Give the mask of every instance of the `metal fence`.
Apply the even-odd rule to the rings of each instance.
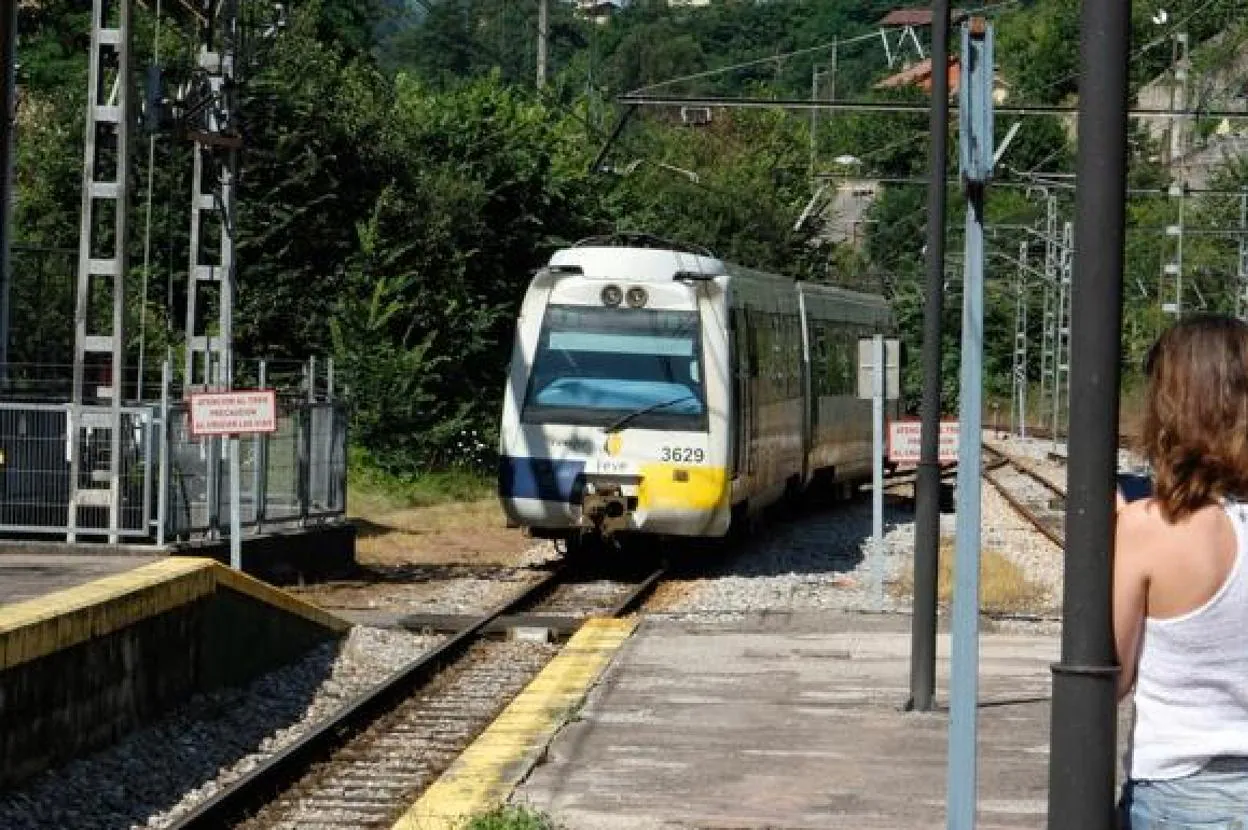
[[[113,409],[106,407],[82,407],[78,507],[71,511],[70,404],[0,401],[0,535],[11,537],[87,539],[109,534],[110,483],[99,474],[111,467]],[[129,542],[154,544],[228,537],[230,522],[228,440],[191,437],[187,404],[166,399],[164,403],[122,407],[118,444],[121,455],[117,536]],[[346,413],[336,401],[280,397],[276,434],[240,436],[240,500],[244,533],[253,534],[281,527],[303,526],[343,516],[346,498]]]
[[[274,434],[241,436],[238,440],[241,524],[245,530],[256,532],[280,526],[300,526],[344,515],[346,488],[346,412],[334,402],[297,402],[279,406],[278,429]],[[225,537],[229,533],[229,442],[221,439],[197,439],[190,435],[189,413],[183,403],[169,409],[167,472],[162,469],[166,497],[158,507],[167,540]]]

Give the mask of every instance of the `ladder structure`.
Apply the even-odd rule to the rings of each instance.
[[[185,329],[184,390],[189,391],[233,389],[233,314],[237,290],[235,244],[238,152],[241,147],[236,100],[238,92],[239,0],[202,0],[201,35],[195,96],[188,109],[194,114],[187,125],[187,133],[193,144],[190,243]],[[206,443],[206,504],[210,539],[220,536],[223,445],[221,438],[207,438]]]
[[[1248,189],[1241,192],[1240,203],[1239,241],[1238,248],[1236,287],[1236,315],[1242,320],[1248,320]]]
[[[1048,196],[1045,241],[1045,254],[1041,328],[1042,332],[1040,363],[1040,379],[1038,411],[1044,412],[1052,409],[1053,382],[1052,378],[1053,372],[1057,326],[1056,297],[1058,254],[1056,204],[1053,196]]]
[[[1056,447],[1062,426],[1065,422],[1062,399],[1064,390],[1068,391],[1069,377],[1072,269],[1073,265],[1073,224],[1067,220],[1063,226],[1057,294],[1057,304],[1055,326],[1053,370],[1053,427],[1052,440]]]
[[[1022,438],[1026,438],[1027,398],[1028,283],[1026,270],[1027,262],[1028,242],[1022,241],[1019,247],[1018,271],[1015,286],[1015,326],[1012,371],[1013,387],[1011,401],[1011,430]]]
[[[202,0],[204,16],[198,66],[201,73],[196,117],[187,128],[194,145],[190,238],[190,258],[185,325],[185,367],[184,382],[186,389],[229,389],[233,383],[232,327],[236,290],[235,247],[235,212],[238,153],[241,143],[237,120],[237,52],[239,32],[238,0]],[[210,311],[215,303],[215,322]]]
[[[125,343],[125,280],[127,271],[129,150],[131,134],[131,63],[130,0],[92,0],[88,93],[75,323],[75,351],[67,440],[70,471],[66,541],[74,542],[84,519],[81,510],[107,513],[103,529],[98,519],[85,523],[95,532],[106,532],[110,543],[117,543],[121,526],[122,490],[122,415]]]

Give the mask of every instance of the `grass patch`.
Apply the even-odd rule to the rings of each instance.
[[[1037,610],[1046,595],[1045,587],[1027,578],[1021,567],[998,551],[988,549],[982,551],[980,563],[980,590],[982,610],[998,612],[1020,612]],[[954,578],[954,542],[943,538],[940,547],[940,563],[938,579],[938,603],[948,606],[952,601]],[[912,571],[906,570],[894,586],[896,596],[913,596]]]
[[[539,812],[523,807],[501,807],[473,818],[463,826],[462,830],[559,830],[558,826],[547,816]]]
[[[492,497],[495,493],[495,483],[493,479],[476,472],[461,470],[423,473],[419,475],[400,477],[361,463],[352,463],[348,469],[349,516],[366,516],[403,509],[478,501]]]
[[[410,563],[509,564],[532,546],[518,530],[509,527],[497,495],[495,478],[467,469],[422,474],[404,477],[387,473],[370,464],[360,454],[352,453],[349,468],[348,518],[357,528],[356,556],[361,564],[385,566]]]

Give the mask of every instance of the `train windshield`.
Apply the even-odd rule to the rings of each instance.
[[[531,374],[523,415],[525,422],[689,430],[704,430],[706,422],[699,320],[697,312],[551,305],[547,310]]]

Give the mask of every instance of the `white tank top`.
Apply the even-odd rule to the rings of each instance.
[[[1224,508],[1234,527],[1237,544],[1234,565],[1222,586],[1204,605],[1178,617],[1162,619],[1146,618],[1134,694],[1135,715],[1126,767],[1131,778],[1139,780],[1170,780],[1198,772],[1210,759],[1221,756],[1248,756],[1248,576],[1245,572],[1245,559],[1248,555],[1248,507],[1228,502]]]

